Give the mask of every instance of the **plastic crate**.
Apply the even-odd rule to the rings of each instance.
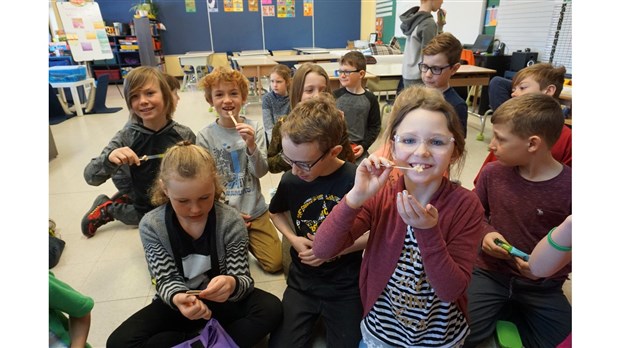
[[[95,69],[94,72],[96,78],[98,79],[100,76],[105,75],[109,75],[110,82],[111,81],[120,80],[121,78],[120,70],[118,69],[111,69],[109,70],[105,69],[101,70]]]
[[[74,82],[86,79],[86,66],[53,66],[49,68],[49,82]]]

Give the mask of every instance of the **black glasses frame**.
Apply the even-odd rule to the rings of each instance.
[[[326,156],[329,152],[329,150],[326,150],[317,160],[310,164],[307,163],[302,161],[294,161],[289,158],[288,158],[281,150],[280,155],[284,162],[288,163],[291,167],[294,165],[303,170],[307,172],[311,171],[312,168]]]
[[[349,71],[345,70],[336,70],[336,71],[338,74],[338,76],[342,75],[344,76],[348,76],[352,73],[358,73],[362,71],[361,69],[356,69],[358,70],[353,70]]]
[[[423,63],[419,63],[418,65],[420,72],[425,73],[429,70],[431,70],[432,74],[435,75],[440,75],[443,71],[445,69],[454,66],[454,64],[449,64],[445,66],[441,67],[433,66],[427,66],[429,65]]]

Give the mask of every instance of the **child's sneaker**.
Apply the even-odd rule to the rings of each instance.
[[[121,192],[116,192],[112,197],[108,198],[113,201],[113,203],[127,204],[131,204],[132,202],[131,198],[127,195],[129,194],[122,194]]]
[[[94,202],[91,208],[83,218],[81,224],[81,228],[82,232],[87,238],[93,237],[97,229],[97,228],[115,219],[107,213],[107,206],[114,202],[107,196],[102,194],[97,197]]]

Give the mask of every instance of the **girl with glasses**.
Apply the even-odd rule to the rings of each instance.
[[[445,177],[444,173],[455,164],[460,170],[465,152],[465,142],[459,121],[453,109],[437,90],[415,86],[404,90],[397,98],[386,133],[389,150],[388,158],[372,155],[361,163],[357,170],[354,186],[333,210],[317,231],[314,246],[315,255],[323,260],[339,253],[365,232],[371,230],[360,270],[360,291],[364,312],[361,323],[362,341],[359,347],[408,346],[461,346],[469,331],[466,315],[466,294],[482,231],[483,209],[476,195]],[[395,165],[403,172],[393,181],[387,180]]]

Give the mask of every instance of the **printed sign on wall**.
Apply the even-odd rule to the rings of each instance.
[[[295,7],[294,0],[278,0],[277,3],[277,17],[280,18],[291,18],[295,17]]]

